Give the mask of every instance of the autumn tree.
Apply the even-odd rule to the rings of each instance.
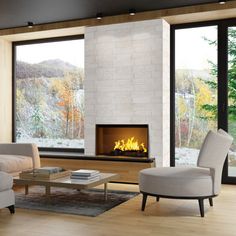
[[[180,147],[185,146],[183,147],[199,148],[200,142],[205,134],[204,130],[208,127],[213,127],[215,123],[209,119],[215,116],[212,111],[207,111],[201,108],[206,104],[215,104],[216,102],[215,91],[208,86],[202,78],[196,75],[188,70],[177,70],[176,73],[176,84],[175,88],[176,98],[175,122],[175,127],[176,146]]]
[[[181,145],[189,146],[191,139],[194,127],[195,119],[195,98],[196,88],[194,78],[195,77],[185,70],[181,71],[176,72],[176,127],[176,139],[177,137],[179,147],[183,146]]]
[[[83,126],[84,114],[83,110],[84,108],[82,104],[84,103],[79,100],[83,99],[83,96],[80,96],[79,91],[83,90],[83,74],[78,69],[74,71],[70,71],[66,72],[63,80],[55,80],[51,89],[52,93],[57,93],[59,97],[59,101],[57,103],[58,106],[62,108],[61,113],[65,120],[64,125],[64,129],[65,131],[64,136],[68,138],[74,138],[79,137],[79,138],[83,137]]]
[[[203,109],[204,106],[208,105],[213,106],[217,103],[215,93],[215,89],[211,90],[210,89],[207,81],[200,79],[196,81],[196,85],[198,92],[196,96],[196,109],[198,116],[202,119],[210,120],[211,119],[215,119],[215,112],[212,110]]]

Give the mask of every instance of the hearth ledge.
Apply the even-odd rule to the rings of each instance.
[[[132,157],[116,156],[95,155],[84,155],[80,153],[62,152],[56,152],[40,151],[40,158],[50,158],[65,159],[69,159],[88,160],[105,161],[109,161],[128,162],[134,162],[151,163],[155,161],[155,158]]]

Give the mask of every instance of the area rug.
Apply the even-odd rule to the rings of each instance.
[[[57,188],[55,187],[51,188],[51,195],[49,200],[45,196],[45,188],[38,186],[33,186],[29,188],[29,194],[27,195],[24,194],[24,189],[19,189],[15,192],[16,198],[16,208],[20,208],[38,210],[47,211],[70,214],[89,216],[93,217],[101,214],[138,195],[137,192],[118,191],[112,190],[108,190],[108,198],[105,202],[104,198],[104,194],[103,190],[98,189],[84,190],[78,191],[78,190],[62,188]]]

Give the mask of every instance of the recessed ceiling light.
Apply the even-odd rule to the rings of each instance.
[[[29,28],[33,28],[34,24],[34,23],[29,21],[30,22],[27,22],[28,29]]]
[[[97,13],[96,18],[96,19],[101,20],[103,16],[103,14],[101,13]]]
[[[129,15],[134,16],[136,14],[136,10],[134,9],[129,9]]]
[[[218,2],[218,3],[223,5],[224,3],[225,5],[226,1],[220,0]]]

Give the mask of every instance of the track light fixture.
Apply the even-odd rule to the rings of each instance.
[[[134,16],[136,14],[136,10],[134,9],[129,9],[129,15]]]
[[[218,3],[222,5],[226,3],[226,0],[225,1],[223,0],[219,0]]]
[[[29,21],[30,22],[27,22],[28,29],[29,28],[33,28],[34,24],[34,23]]]
[[[103,14],[101,13],[97,13],[96,18],[96,19],[101,20],[103,16]]]

